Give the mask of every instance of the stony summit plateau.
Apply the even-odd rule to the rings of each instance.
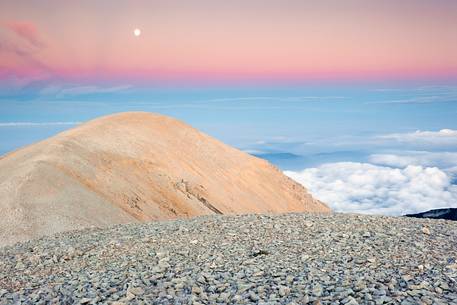
[[[198,304],[344,304],[348,305],[365,304],[457,304],[457,225],[454,221],[341,214],[298,214],[227,216],[223,215],[201,216],[193,219],[117,225],[109,228],[66,232],[0,249],[0,304]]]

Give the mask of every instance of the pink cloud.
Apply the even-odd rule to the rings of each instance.
[[[33,23],[22,21],[13,21],[7,23],[6,26],[8,28],[21,38],[37,48],[42,48],[46,46],[37,28]]]

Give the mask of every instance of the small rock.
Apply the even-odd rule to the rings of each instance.
[[[445,267],[452,270],[457,270],[457,263],[452,264],[448,265]]]
[[[16,264],[15,268],[18,270],[23,270],[27,267],[20,261]]]
[[[201,288],[197,286],[193,286],[192,289],[192,293],[195,294],[200,294],[202,293],[202,289]]]
[[[256,302],[254,301],[258,301],[259,299],[258,295],[256,294],[252,291],[250,291],[249,296],[250,300]]]
[[[255,257],[263,255],[267,255],[270,254],[268,251],[264,250],[256,250],[250,255],[254,257]]]
[[[413,297],[420,295],[421,295],[421,291],[419,290],[408,290],[407,293],[408,294]]]
[[[281,286],[279,288],[279,295],[282,297],[286,296],[290,293],[290,289],[289,287]]]
[[[367,231],[363,233],[362,237],[367,238],[371,237],[371,233]]]
[[[346,298],[346,302],[345,305],[359,305],[359,304],[353,297],[349,296]]]
[[[440,288],[442,288],[444,290],[450,290],[450,288],[448,284],[444,282],[440,284]]]
[[[130,293],[136,296],[138,296],[144,294],[144,290],[142,288],[138,287],[132,287],[127,290],[127,293]]]
[[[127,292],[125,299],[126,301],[130,301],[134,299],[135,297],[136,296],[132,293],[128,291]]]
[[[39,255],[32,255],[29,259],[30,262],[35,265],[41,263],[41,259]]]
[[[403,278],[402,279],[406,282],[410,281],[413,277],[410,275],[405,275],[401,277]]]
[[[431,233],[429,229],[429,228],[424,226],[422,229],[422,232],[427,235],[430,235]]]
[[[230,296],[230,293],[221,293],[217,299],[218,302],[222,303],[227,304],[228,300]]]
[[[319,297],[322,295],[323,291],[322,285],[318,284],[313,288],[312,292],[314,296]]]

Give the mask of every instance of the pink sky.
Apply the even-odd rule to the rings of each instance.
[[[37,78],[44,77],[86,79],[188,80],[282,80],[328,79],[450,78],[457,77],[457,0],[405,0],[401,1],[335,0],[305,1],[301,0],[261,1],[74,1],[25,1],[11,0],[0,3],[0,78]],[[133,34],[135,28],[141,29],[142,35],[136,38]]]

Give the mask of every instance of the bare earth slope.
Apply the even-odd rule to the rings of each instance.
[[[92,226],[102,227],[113,224],[213,214],[267,213],[290,212],[329,212],[329,208],[324,204],[312,198],[303,187],[290,179],[269,163],[228,146],[175,119],[150,113],[121,113],[94,120],[46,140],[9,154],[0,159],[0,246],[58,232]]]

